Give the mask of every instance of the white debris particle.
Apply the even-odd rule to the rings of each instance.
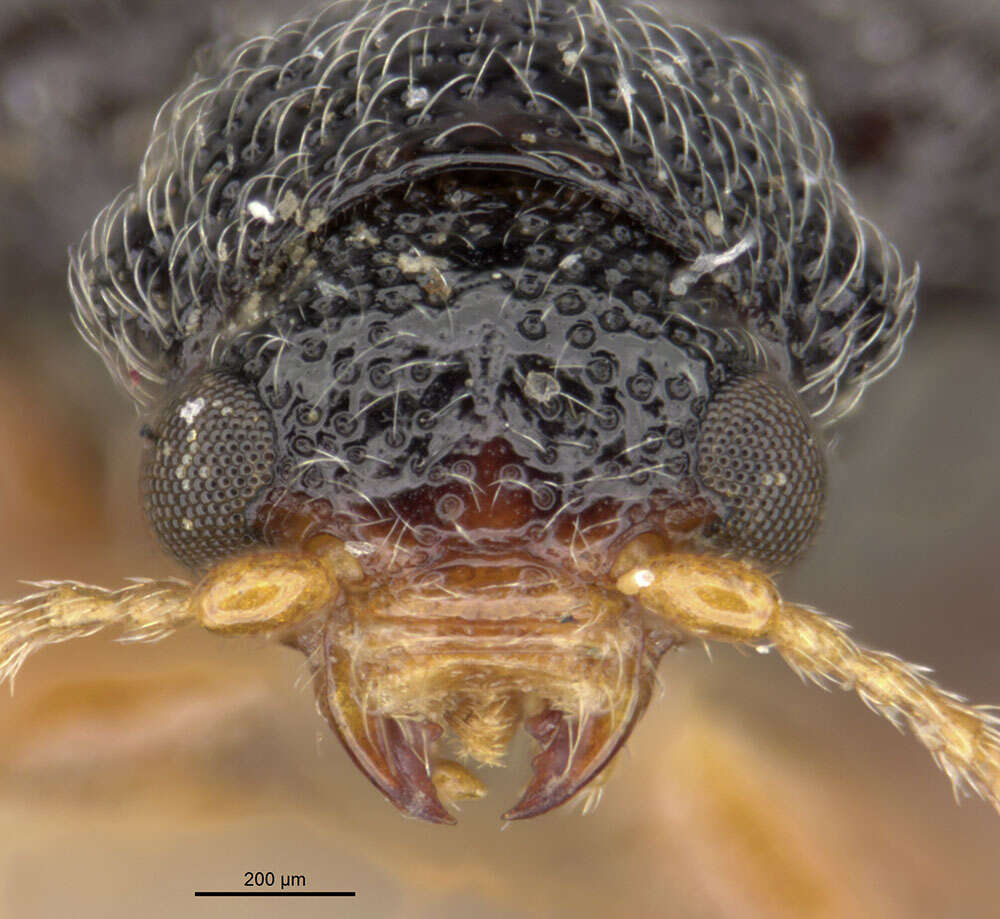
[[[429,99],[429,91],[426,87],[415,85],[410,85],[405,92],[403,97],[404,103],[408,109],[412,109],[422,105]]]
[[[374,543],[362,541],[345,541],[344,547],[348,553],[356,557],[370,555],[376,551],[377,547]]]
[[[616,149],[611,143],[595,135],[589,135],[585,138],[588,146],[606,156],[613,156]]]
[[[188,518],[183,518],[182,523],[182,528],[186,531],[192,531],[194,528],[194,523]]]
[[[537,143],[537,135],[533,133],[527,132],[523,132],[520,136],[521,141],[528,144],[533,144]]]
[[[329,298],[348,298],[349,292],[346,287],[342,285],[324,278],[319,278],[316,282],[316,287],[323,296]]]
[[[256,325],[265,318],[263,307],[261,291],[252,291],[239,305],[236,310],[233,321],[235,329],[240,330]]]
[[[661,61],[657,61],[654,65],[653,69],[659,76],[663,77],[672,82],[677,82],[677,71],[673,64],[668,63]]]
[[[525,377],[524,392],[529,398],[539,402],[545,403],[559,396],[561,388],[557,379],[550,374],[537,371],[529,371]]]
[[[446,266],[446,262],[442,259],[436,257],[424,255],[415,250],[410,253],[400,253],[397,259],[397,265],[400,271],[405,275],[428,273],[437,271]]]
[[[691,263],[690,267],[678,273],[671,281],[669,289],[674,296],[683,296],[691,285],[704,275],[709,274],[721,267],[729,264],[756,245],[756,238],[752,232],[746,234],[734,245],[725,251],[717,253],[711,252],[700,255]]]
[[[356,222],[351,228],[351,232],[347,239],[349,242],[356,243],[372,247],[378,245],[379,240],[372,232],[367,225],[361,222]]]
[[[654,582],[654,575],[652,571],[648,569],[642,569],[635,572],[633,578],[637,587],[642,588],[648,587]]]
[[[582,257],[581,253],[577,252],[572,252],[561,259],[557,266],[563,270],[569,269],[578,263]]]
[[[200,397],[184,404],[179,412],[180,416],[188,425],[192,424],[195,418],[201,413],[205,406],[205,399]]]
[[[264,202],[255,200],[248,203],[247,209],[252,219],[262,219],[267,225],[272,225],[276,222],[276,218],[274,214],[268,206]]]
[[[627,106],[631,107],[631,102],[636,93],[635,89],[629,81],[624,73],[619,73],[616,83],[619,96]]]
[[[748,233],[730,248],[720,253],[706,253],[697,257],[689,270],[698,276],[705,273],[713,271],[722,266],[730,263],[752,247],[755,242],[755,238],[752,233]]]
[[[290,191],[286,191],[281,197],[277,204],[277,212],[282,220],[287,220],[293,216],[299,207],[299,200],[297,195]]]
[[[312,233],[316,232],[326,219],[326,213],[324,209],[318,207],[311,209],[305,222],[304,227],[308,232]]]
[[[712,235],[721,237],[723,232],[723,221],[721,216],[713,209],[705,213],[705,224],[706,228]]]
[[[568,50],[563,53],[562,58],[562,62],[564,66],[571,70],[575,67],[579,59],[581,51],[577,50]]]

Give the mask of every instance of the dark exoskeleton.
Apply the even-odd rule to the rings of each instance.
[[[693,636],[773,645],[803,673],[851,684],[876,708],[925,730],[936,716],[919,706],[931,684],[910,668],[884,693],[890,659],[859,650],[816,613],[781,603],[766,577],[802,554],[821,519],[825,485],[822,434],[898,356],[913,316],[916,279],[883,236],[859,216],[834,167],[830,140],[795,71],[754,44],[671,24],[643,5],[516,0],[409,3],[342,3],[241,47],[164,106],[138,181],[103,212],[71,260],[77,325],[138,403],[152,406],[142,483],[148,518],[166,548],[204,578],[193,592],[52,593],[43,601],[146,628],[195,619],[220,632],[265,631],[305,652],[313,670],[320,707],[366,775],[403,811],[440,822],[451,820],[437,796],[478,796],[479,779],[439,755],[448,729],[460,755],[495,764],[520,723],[541,745],[527,792],[507,817],[540,814],[579,792],[607,765],[647,705],[662,653]],[[996,732],[982,717],[977,751],[963,760],[946,742],[930,748],[983,796],[996,795]],[[973,710],[934,687],[938,716],[954,724]],[[40,617],[43,600],[10,609]]]

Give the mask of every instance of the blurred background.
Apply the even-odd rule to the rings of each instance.
[[[1000,896],[1000,817],[976,800],[959,805],[924,751],[847,695],[804,686],[777,660],[718,647],[711,662],[699,648],[673,654],[662,665],[663,690],[623,755],[597,812],[582,818],[573,807],[505,829],[498,818],[527,776],[527,752],[493,779],[487,800],[465,806],[454,829],[404,821],[359,775],[316,714],[300,655],[249,639],[223,640],[191,630],[155,645],[123,645],[101,636],[49,649],[27,662],[12,698],[0,697],[0,917],[250,916],[280,913],[275,901],[194,900],[195,889],[237,889],[247,870],[306,875],[310,889],[357,889],[356,900],[282,900],[288,916],[668,916],[679,917],[974,917],[995,915]],[[761,38],[802,67],[831,125],[847,180],[863,209],[922,270],[920,317],[902,362],[836,430],[828,520],[810,557],[782,581],[785,594],[853,624],[858,639],[934,667],[942,683],[980,702],[1000,702],[1000,310],[1000,14],[994,0],[692,0],[671,5],[677,19]],[[126,577],[180,574],[146,535],[137,502],[138,419],[70,327],[65,252],[114,193],[133,180],[158,105],[190,72],[196,51],[231,34],[247,36],[275,25],[303,5],[280,0],[0,0],[0,598],[24,593],[20,579],[70,578],[111,586]]]

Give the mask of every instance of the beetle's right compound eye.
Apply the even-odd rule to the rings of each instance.
[[[727,545],[766,565],[781,568],[795,559],[807,546],[821,519],[825,494],[825,465],[822,452],[799,404],[785,386],[765,375],[754,375],[724,387],[709,404],[700,432],[698,470],[701,483],[721,497],[724,508],[721,535]]]
[[[256,544],[259,539],[247,514],[249,505],[273,479],[276,450],[276,436],[270,414],[257,395],[257,391],[232,375],[212,371],[196,377],[164,408],[152,431],[152,443],[146,454],[141,479],[145,513],[156,535],[170,552],[190,568],[203,568]]]

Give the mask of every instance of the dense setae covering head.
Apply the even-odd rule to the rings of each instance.
[[[164,109],[137,184],[106,210],[74,256],[71,272],[79,326],[139,398],[145,381],[182,388],[207,369],[239,378],[262,407],[275,436],[273,475],[239,510],[255,540],[301,539],[304,518],[373,558],[386,546],[395,566],[434,565],[460,545],[488,555],[518,546],[532,556],[570,555],[579,571],[600,572],[626,539],[648,529],[666,532],[681,518],[685,542],[736,552],[778,568],[803,551],[822,514],[822,462],[807,419],[834,420],[895,360],[912,317],[914,284],[891,245],[858,215],[835,170],[829,138],[794,71],[753,44],[664,23],[651,11],[618,4],[538,2],[403,5],[342,3],[235,50],[215,75],[195,80]],[[738,379],[763,379],[746,415],[734,402]],[[771,447],[802,476],[779,485],[769,471]],[[746,467],[725,466],[724,437],[742,442]],[[175,533],[164,509],[153,517],[160,535]],[[756,436],[753,423],[774,427],[773,443]]]
[[[738,317],[800,394],[810,412],[830,421],[851,406],[864,387],[894,361],[912,317],[915,282],[888,241],[860,217],[839,181],[826,128],[807,102],[802,82],[794,70],[753,44],[665,23],[646,7],[591,2],[429,3],[415,7],[391,2],[334,4],[312,21],[295,23],[237,49],[214,74],[194,81],[163,110],[139,182],[106,210],[74,256],[71,273],[79,326],[137,398],[144,384],[175,380],[225,349],[235,336],[324,294],[310,289],[308,257],[342,212],[380,189],[463,168],[518,171],[586,192],[626,213],[682,256],[665,277],[676,312],[687,313],[690,301],[732,300]],[[349,299],[363,300],[365,285],[344,284]],[[298,284],[286,283],[295,265]]]

